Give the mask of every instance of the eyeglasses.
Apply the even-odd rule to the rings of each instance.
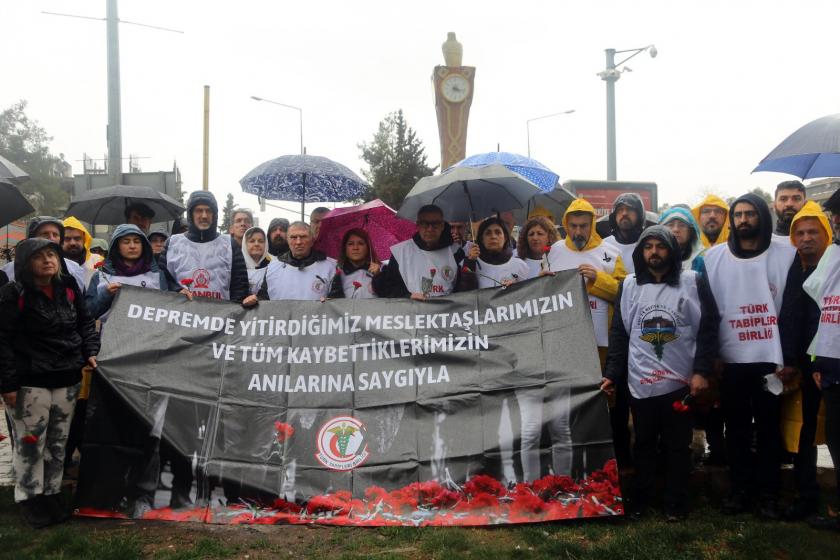
[[[443,227],[445,221],[426,221],[420,220],[422,221],[417,221],[418,228],[438,228]]]

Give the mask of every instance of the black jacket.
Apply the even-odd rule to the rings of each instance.
[[[769,248],[772,240],[773,225],[770,210],[767,203],[760,197],[752,193],[748,193],[739,197],[730,205],[729,216],[730,230],[727,242],[731,252],[738,258],[751,258],[759,255]],[[754,251],[746,251],[742,250],[738,241],[737,232],[735,227],[734,214],[736,205],[745,202],[753,206],[759,214],[759,228],[760,228],[758,249]]]
[[[53,388],[70,386],[80,381],[82,368],[88,357],[97,355],[100,345],[99,335],[96,331],[94,319],[86,312],[83,297],[73,276],[61,274],[53,282],[53,295],[52,299],[34,285],[28,272],[28,263],[34,253],[51,245],[61,254],[59,246],[44,239],[31,239],[21,242],[17,247],[15,265],[16,280],[0,288],[0,364],[0,392],[13,392],[24,386]]]
[[[696,338],[696,347],[692,372],[707,376],[712,373],[717,352],[720,317],[706,277],[698,274],[696,279],[701,310],[701,317]],[[637,284],[657,283],[656,279],[648,270],[643,257],[643,245],[645,240],[652,237],[659,239],[670,247],[669,258],[669,271],[660,282],[678,287],[682,270],[680,249],[672,233],[665,226],[655,225],[644,230],[633,253],[633,259]],[[604,375],[615,383],[626,382],[630,339],[623,322],[621,304],[623,285],[622,281],[615,301],[614,310],[609,333],[609,344]]]
[[[798,367],[802,371],[806,373],[810,371],[810,358],[807,354],[807,349],[816,334],[821,315],[819,306],[802,288],[803,284],[817,267],[803,268],[799,253],[797,253],[788,274],[778,324],[784,360],[786,366]]]
[[[642,199],[637,193],[623,193],[614,200],[612,211],[609,216],[610,233],[614,236],[619,243],[625,244],[635,243],[644,229],[646,216]],[[619,228],[615,220],[615,215],[616,211],[620,205],[628,206],[636,211],[639,221],[635,228],[625,236]]]
[[[395,298],[403,298],[411,296],[399,271],[399,264],[392,254],[388,263],[379,275],[374,278],[372,283],[374,290],[380,297]],[[449,224],[447,222],[436,247],[426,248],[420,237],[419,233],[415,233],[412,239],[415,244],[423,250],[436,250],[446,247],[451,247],[453,241]],[[474,273],[462,274],[461,266],[457,266],[457,274],[454,292],[467,291],[477,289],[477,278]],[[455,255],[456,264],[460,264],[457,253]]]
[[[183,234],[188,240],[198,243],[203,243],[215,240],[220,234],[217,227],[218,223],[218,206],[213,194],[208,191],[196,191],[190,194],[187,204],[188,231]],[[229,288],[230,296],[230,301],[240,302],[248,296],[250,292],[247,269],[241,248],[231,236],[232,257],[231,276]],[[206,204],[213,210],[213,224],[206,230],[200,230],[195,224],[193,218],[193,209],[200,204]],[[170,237],[158,258],[158,265],[165,271],[169,291],[179,291],[183,288],[170,273],[167,266],[167,253],[171,239]]]

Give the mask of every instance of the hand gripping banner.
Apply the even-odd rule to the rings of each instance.
[[[77,500],[80,515],[234,523],[319,523],[339,525],[477,525],[528,522],[621,514],[622,506],[605,397],[597,389],[601,376],[587,297],[578,273],[570,271],[498,289],[487,289],[424,302],[397,300],[266,301],[250,311],[232,303],[195,299],[148,289],[122,287],[103,332],[103,345],[89,403]]]

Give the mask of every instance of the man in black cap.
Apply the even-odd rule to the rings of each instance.
[[[634,273],[633,252],[645,223],[645,213],[641,197],[635,193],[622,193],[614,201],[612,211],[609,216],[610,231],[611,235],[604,238],[603,242],[616,248],[621,253],[621,257],[628,274]]]

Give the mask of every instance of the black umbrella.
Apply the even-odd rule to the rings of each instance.
[[[29,175],[16,165],[4,157],[0,156],[0,180],[1,180],[17,184],[28,179]]]
[[[0,228],[26,215],[36,211],[16,186],[10,183],[5,181],[0,181]]]
[[[93,224],[114,225],[125,223],[125,208],[132,204],[141,203],[149,207],[154,213],[154,221],[159,222],[173,220],[182,215],[185,209],[182,204],[165,194],[150,187],[138,186],[117,185],[109,187],[91,190],[72,199],[65,216],[74,216],[79,220]]]

